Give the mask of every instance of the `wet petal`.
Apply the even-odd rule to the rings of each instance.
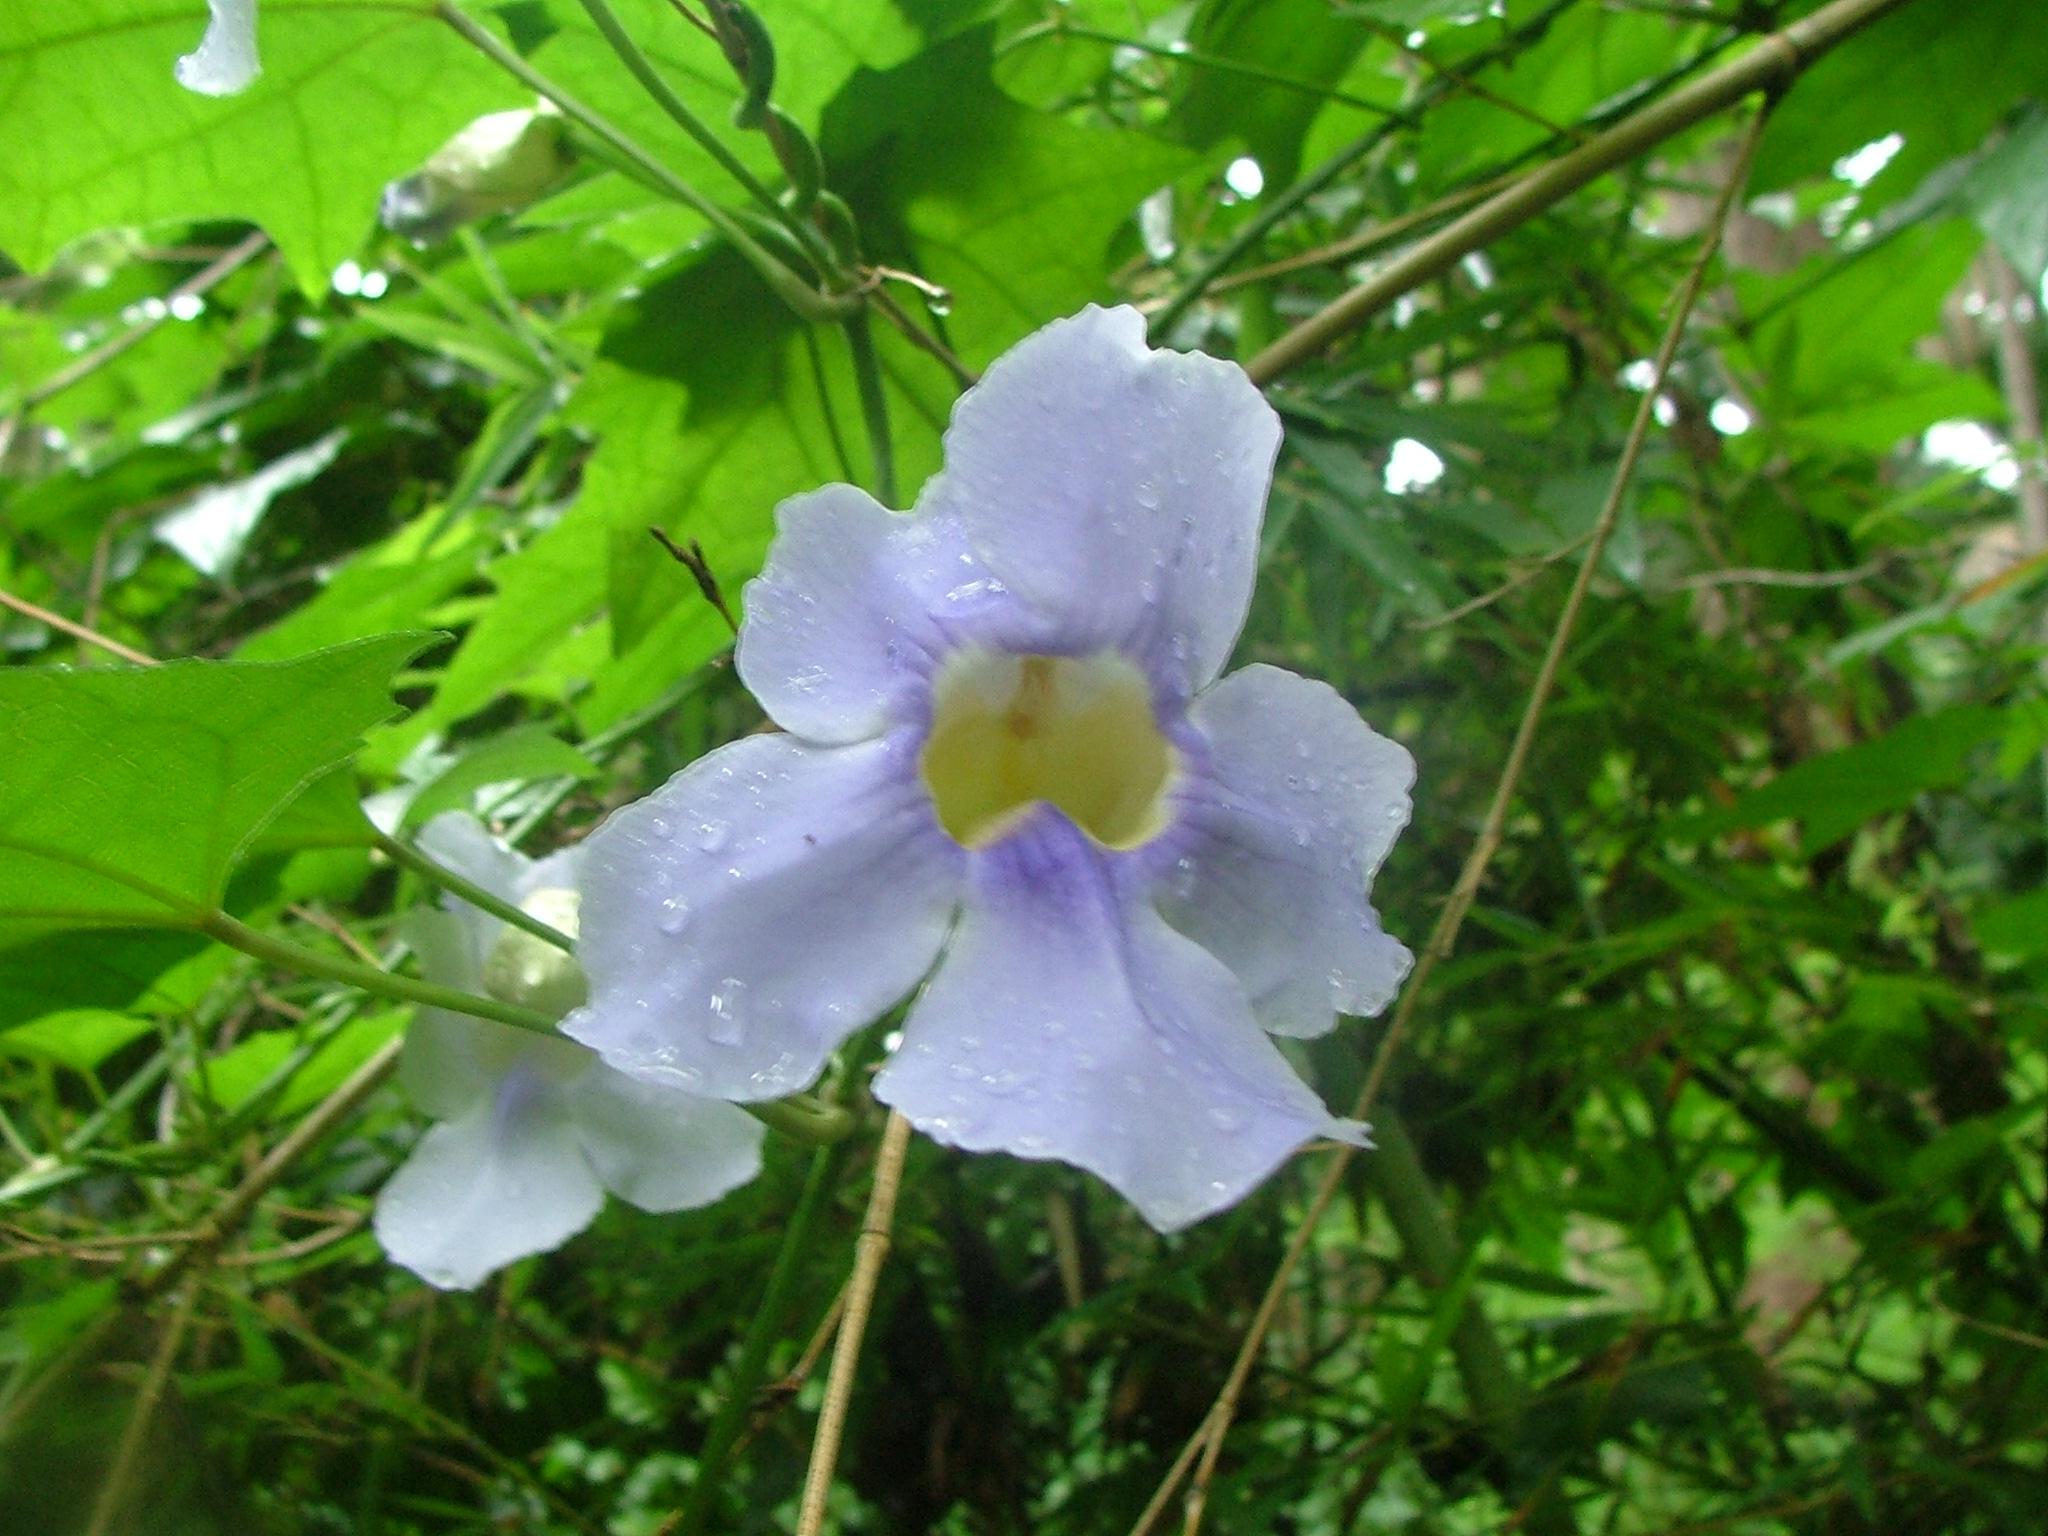
[[[508,1073],[520,1067],[549,1079],[567,1081],[594,1064],[593,1053],[572,1041],[440,1009],[420,1009],[409,1026],[399,1065],[399,1078],[414,1106],[435,1119],[455,1119],[495,1093]],[[448,914],[412,913],[408,924],[419,925],[430,919],[448,919]]]
[[[1235,1202],[1308,1139],[1353,1129],[1332,1117],[1254,1022],[1238,983],[1221,963],[1166,925],[1142,898],[1119,888],[1105,856],[1063,817],[1048,811],[978,859],[965,911],[944,962],[909,1015],[902,1045],[875,1081],[874,1093],[936,1139],[958,1147],[1062,1160],[1093,1171],[1118,1189],[1157,1228],[1170,1231]]]
[[[881,734],[933,668],[934,653],[946,646],[937,615],[987,585],[986,572],[969,552],[957,525],[947,519],[893,513],[851,485],[832,485],[785,502],[778,510],[778,531],[763,573],[748,585],[736,660],[741,679],[779,725],[811,740],[844,744]]]
[[[720,749],[683,771],[652,795],[615,813],[584,845],[581,958],[590,981],[590,1003],[565,1020],[565,1033],[594,1047],[619,1071],[716,1097],[749,1100],[777,1097],[808,1085],[840,1042],[906,994],[929,967],[942,943],[956,903],[963,853],[938,827],[916,769],[916,741],[906,735],[833,748],[814,746],[787,736],[754,736]]]
[[[523,897],[534,863],[493,837],[475,816],[450,810],[432,818],[418,832],[415,845],[431,859],[496,896],[515,904]],[[473,990],[479,985],[483,963],[504,927],[502,921],[448,893],[441,898],[442,913],[453,918],[468,937],[467,954],[455,947],[451,936],[439,939],[408,930],[407,938],[420,956],[423,972],[432,980]],[[437,973],[436,967],[447,967],[446,973]],[[420,947],[424,938],[431,948]]]
[[[1209,744],[1208,762],[1185,798],[1182,833],[1192,839],[1182,866],[1162,888],[1161,910],[1170,922],[1234,970],[1267,1028],[1286,1035],[1313,1036],[1331,1029],[1337,1013],[1374,1014],[1391,1001],[1413,960],[1406,947],[1384,933],[1369,899],[1371,880],[1409,816],[1414,763],[1404,748],[1373,731],[1334,688],[1262,664],[1237,671],[1194,702],[1190,718]]]
[[[198,49],[177,59],[174,73],[178,83],[192,91],[211,96],[233,95],[247,88],[260,73],[256,29],[256,0],[208,0],[210,18]]]
[[[945,441],[946,467],[921,500],[919,509],[956,516],[995,577],[1027,602],[1061,621],[1075,649],[1111,645],[1143,652],[1184,692],[1199,689],[1221,672],[1248,610],[1264,503],[1280,438],[1280,421],[1241,369],[1215,358],[1146,348],[1143,319],[1133,308],[1089,309],[1035,332],[997,361],[957,405]]]
[[[438,1288],[469,1289],[512,1260],[555,1248],[588,1224],[602,1204],[602,1188],[579,1143],[561,1088],[540,1077],[522,1072],[509,1075],[494,1094],[458,1119],[431,1127],[378,1196],[374,1229],[390,1257]]]
[[[668,1212],[708,1205],[759,1174],[765,1128],[760,1121],[730,1103],[628,1078],[603,1066],[595,1066],[568,1089],[583,1150],[606,1189],[645,1211]]]

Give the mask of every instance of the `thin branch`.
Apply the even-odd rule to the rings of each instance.
[[[917,323],[882,285],[882,279],[899,275],[875,268],[877,279],[867,291],[868,301],[911,343],[934,357],[946,368],[961,389],[970,388],[978,381],[978,375],[959,358],[948,346]]]
[[[1654,407],[1738,191],[1745,182],[1765,116],[1760,112],[1752,121],[1707,226],[1699,254],[1680,287],[1654,363],[1652,381],[1641,397],[1612,481],[1534,681],[1478,837],[1408,979],[1351,1113],[1363,1119],[1376,1103],[1393,1058],[1409,1027],[1427,979],[1449,955],[1498,846],[1539,726],[1654,417]],[[1189,1494],[1185,1536],[1197,1532],[1221,1448],[1265,1338],[1314,1230],[1341,1184],[1357,1150],[1346,1145],[1332,1159],[1293,1234],[1214,1404],[1193,1439],[1203,1447]],[[1146,1536],[1152,1516],[1135,1527],[1131,1536]]]
[[[870,466],[875,495],[884,506],[893,507],[897,499],[894,454],[887,403],[866,309],[862,308],[843,322],[853,362],[857,390],[870,450]]]
[[[1426,110],[1453,90],[1449,82],[1439,79],[1420,90],[1408,105],[1339,149],[1319,166],[1276,195],[1203,260],[1151,324],[1154,335],[1163,335],[1208,289],[1214,281],[1248,251],[1256,247],[1278,225],[1335,182],[1342,174],[1402,129],[1417,129]],[[1499,43],[1466,61],[1467,68],[1479,69],[1540,39],[1556,18],[1575,4],[1577,0],[1557,0],[1501,39]]]
[[[1245,367],[1261,385],[1272,381],[1358,327],[1401,295],[1448,270],[1467,255],[1526,222],[1586,184],[1761,89],[1783,86],[1816,58],[1860,28],[1911,0],[1837,0],[1766,37],[1743,55],[1699,76],[1570,152],[1547,163],[1423,241],[1262,350]]]
[[[165,1393],[171,1372],[193,1320],[200,1286],[196,1278],[184,1287],[163,1326],[155,1349],[116,1448],[114,1456],[96,1499],[85,1536],[109,1536],[126,1504],[149,1429]]]
[[[0,605],[109,653],[122,660],[141,666],[156,665],[156,659],[69,618],[0,589]]]
[[[703,1530],[722,1486],[724,1466],[740,1438],[768,1364],[770,1353],[786,1321],[792,1292],[810,1256],[810,1245],[821,1213],[827,1205],[845,1154],[842,1146],[826,1146],[815,1153],[771,1271],[749,1323],[723,1399],[699,1453],[696,1483],[674,1526],[673,1536],[694,1536]]]
[[[2032,306],[2010,265],[1995,248],[1987,247],[1985,258],[1996,324],[2000,375],[2008,416],[2008,432],[2019,463],[2019,479],[2015,489],[2021,509],[2020,526],[2022,552],[2032,554],[2048,548],[2048,467],[2044,467],[2043,419],[2039,383],[2024,315]]]
[[[25,393],[19,405],[24,414],[78,383],[146,338],[170,318],[177,299],[201,296],[267,249],[270,241],[260,230],[246,237],[194,275],[172,289],[165,297],[165,307],[81,355],[47,380]]]
[[[1751,586],[1819,590],[1856,585],[1882,572],[1896,558],[1892,552],[1855,567],[1836,571],[1808,572],[1762,568],[1735,568],[1690,574],[1670,582],[1667,590],[1693,590],[1721,586]]]
[[[506,901],[440,863],[410,844],[380,831],[375,835],[374,846],[393,861],[499,920],[514,926],[566,953],[574,954],[575,940],[516,904]]]
[[[797,1526],[797,1536],[817,1536],[822,1527],[853,1388],[855,1372],[881,1269],[891,1244],[891,1231],[911,1126],[900,1113],[891,1111],[877,1155],[870,1198],[856,1247],[854,1268],[846,1290],[846,1300],[805,1481]]]
[[[541,94],[621,156],[654,186],[702,215],[796,314],[811,320],[843,318],[859,300],[814,289],[750,235],[729,212],[677,176],[611,122],[538,71],[450,0],[438,0],[433,13],[466,41],[522,83]]]

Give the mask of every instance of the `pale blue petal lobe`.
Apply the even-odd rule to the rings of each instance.
[[[1161,885],[1161,909],[1168,921],[1235,971],[1266,1028],[1285,1035],[1314,1036],[1330,1030],[1338,1013],[1376,1014],[1393,998],[1413,961],[1406,947],[1384,933],[1369,898],[1373,877],[1409,816],[1414,763],[1404,748],[1371,730],[1350,703],[1326,684],[1258,664],[1232,673],[1195,701],[1189,718],[1205,742],[1204,759],[1184,793],[1174,850],[1182,856]]]
[[[780,726],[816,742],[846,743],[876,736],[902,714],[934,666],[934,652],[945,644],[939,622],[947,607],[971,600],[988,582],[955,522],[891,512],[850,485],[830,485],[785,502],[778,510],[778,531],[762,574],[747,585],[736,662],[742,680]]]
[[[527,1073],[514,1073],[501,1083],[496,1093],[459,1118],[430,1127],[378,1197],[373,1226],[389,1257],[440,1289],[471,1289],[506,1263],[555,1248],[588,1225],[602,1204],[602,1188],[579,1144],[577,1132],[560,1087]]]
[[[919,510],[956,517],[993,576],[1065,631],[1068,652],[1104,646],[1146,656],[1184,698],[1220,673],[1248,611],[1264,504],[1281,433],[1279,420],[1240,367],[1211,357],[1148,349],[1143,319],[1133,308],[1090,309],[1042,328],[998,359],[957,405],[945,441],[946,466],[920,499]]]
[[[615,813],[584,845],[581,958],[590,981],[590,1002],[564,1021],[565,1033],[599,1050],[609,1065],[638,1077],[721,1098],[751,1100],[778,1097],[809,1085],[839,1043],[908,993],[934,961],[956,907],[964,852],[941,832],[916,769],[916,740],[898,736],[844,746],[819,746],[779,735],[746,737],[701,759],[648,797]]]
[[[875,1080],[874,1093],[935,1139],[959,1147],[1066,1161],[1103,1177],[1160,1230],[1174,1230],[1239,1200],[1302,1144],[1319,1135],[1351,1135],[1356,1129],[1332,1117],[1256,1024],[1237,981],[1218,961],[1164,924],[1141,896],[1121,889],[1106,856],[1060,814],[1047,811],[978,858],[962,919],[946,957],[907,1018],[902,1045]]]
[[[732,1104],[633,1079],[599,1065],[579,1077],[568,1089],[582,1149],[607,1190],[649,1212],[669,1212],[709,1205],[760,1172],[765,1127],[759,1120]]]

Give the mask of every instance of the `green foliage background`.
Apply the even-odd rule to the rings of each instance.
[[[778,499],[831,479],[878,482],[847,331],[796,315],[697,208],[573,124],[564,177],[425,246],[376,229],[378,194],[479,113],[533,105],[533,92],[423,0],[263,0],[260,82],[218,101],[172,83],[205,18],[198,0],[56,0],[0,17],[0,788],[0,1511],[22,1532],[670,1532],[696,1488],[711,1531],[789,1530],[820,1389],[795,1375],[848,1270],[873,1133],[822,1159],[825,1206],[730,1466],[699,1460],[814,1154],[776,1139],[765,1177],[710,1210],[657,1219],[614,1203],[586,1236],[468,1296],[437,1296],[384,1261],[361,1219],[420,1128],[396,1088],[373,1092],[231,1231],[206,1229],[226,1190],[404,1027],[404,1008],[209,943],[221,916],[346,962],[427,892],[371,850],[358,792],[475,808],[545,850],[760,718],[725,666],[726,626],[645,530],[696,542],[727,595],[759,566]],[[2048,800],[2039,380],[2048,235],[2048,37],[2028,0],[1908,0],[1805,67],[1773,105],[1477,904],[1392,1062],[1380,1138],[1314,1228],[1217,1465],[1204,1520],[1216,1532],[2039,1532],[2047,1504]],[[881,291],[969,370],[1086,300],[1144,303],[1161,342],[1249,358],[1409,242],[1667,99],[1817,6],[1684,0],[761,0],[788,122],[814,139]],[[1419,759],[1417,814],[1378,886],[1390,929],[1419,945],[1466,859],[1746,111],[1730,105],[1441,268],[1271,386],[1288,426],[1252,625],[1238,653],[1330,679]],[[1210,1405],[1307,1198],[1314,1155],[1230,1213],[1163,1241],[1081,1174],[916,1144],[831,1511],[848,1532],[1127,1532]],[[459,14],[727,210],[747,198],[625,71],[575,0],[463,1]],[[668,0],[619,0],[624,29],[750,176],[781,183],[769,137],[730,125],[739,86],[714,43]],[[899,504],[935,466],[955,371],[884,323],[874,327]],[[1352,1022],[1305,1057],[1331,1103],[1354,1095],[1384,1026]],[[1927,429],[1960,420],[2004,467],[1943,462]],[[1433,450],[1441,478],[1396,490],[1386,470],[1401,439]],[[151,656],[228,662],[136,671],[37,611]],[[197,1236],[207,1257],[171,1292],[161,1266]],[[112,1525],[90,1525],[110,1478],[129,1491]]]

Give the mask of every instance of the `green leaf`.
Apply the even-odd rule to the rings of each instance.
[[[155,1030],[149,1020],[104,1009],[78,1009],[56,1012],[0,1032],[0,1050],[12,1055],[47,1061],[82,1072],[90,1071],[115,1052]]]
[[[187,933],[128,930],[83,930],[35,937],[0,949],[0,1031],[41,1018],[55,1010],[82,1009],[128,1013],[162,1014],[191,1007],[217,976],[230,953]]]
[[[1705,819],[1708,830],[1756,826],[1783,819],[1799,820],[1804,826],[1803,850],[1810,855],[1845,836],[1872,817],[1904,807],[1922,792],[1955,784],[1963,778],[1971,752],[2004,728],[2005,712],[1986,706],[1967,706],[1911,718],[1883,736],[1796,764],[1768,783],[1744,794],[1730,807]]]
[[[1203,0],[1189,26],[1186,40],[1190,52],[1219,60],[1214,66],[1193,59],[1180,67],[1181,88],[1170,122],[1176,138],[1204,150],[1226,140],[1238,142],[1260,163],[1268,184],[1277,187],[1294,180],[1303,135],[1372,34],[1357,22],[1336,14],[1324,0]]]
[[[2037,890],[1988,907],[1978,913],[1971,924],[1979,946],[1991,953],[2026,959],[2048,953],[2048,890]]]
[[[1852,36],[1809,67],[1773,112],[1757,151],[1751,184],[1758,193],[1824,171],[1843,156],[1896,132],[1905,142],[1861,196],[1864,209],[1910,190],[1940,164],[1974,148],[2020,97],[2048,78],[2048,29],[2041,28],[2036,0],[1975,0],[1971,5],[1907,4]]]
[[[286,1120],[319,1103],[382,1044],[398,1033],[407,1016],[404,1010],[387,1010],[351,1021],[313,1052],[266,1108],[267,1119]],[[253,1035],[206,1064],[206,1082],[222,1108],[231,1114],[242,1108],[302,1044],[294,1030],[272,1030]]]
[[[378,637],[278,663],[183,661],[148,669],[19,669],[0,673],[0,736],[11,744],[0,766],[0,916],[11,931],[124,924],[192,925],[218,906],[235,862],[283,805],[309,781],[347,759],[364,729],[391,714],[390,678],[424,643],[421,634]]]
[[[467,749],[459,760],[422,788],[407,808],[400,825],[416,828],[444,810],[468,808],[476,792],[491,786],[566,776],[580,780],[593,777],[599,770],[594,762],[538,724],[518,726]]]
[[[1961,187],[1962,197],[1979,226],[2023,276],[2026,286],[2037,290],[2048,272],[2048,199],[2042,196],[2043,168],[2048,166],[2048,112],[2037,107],[2019,122],[1970,170]]]
[[[413,168],[463,123],[493,107],[517,104],[523,92],[437,21],[425,0],[267,0],[261,8],[262,75],[243,95],[210,99],[182,89],[173,79],[174,60],[196,46],[205,18],[199,5],[165,6],[157,0],[67,0],[0,7],[0,94],[7,102],[0,142],[0,247],[29,268],[42,268],[68,241],[98,228],[224,217],[248,218],[271,234],[306,291],[324,292],[328,274],[369,232],[383,183]]]
[[[1880,453],[1938,420],[1999,415],[1998,397],[1984,380],[1923,360],[1913,352],[1920,338],[1939,330],[1941,302],[1981,245],[1977,231],[1958,219],[1906,230],[1883,244],[1846,259],[1830,251],[1777,280],[1738,277],[1737,285],[1757,322],[1749,340],[1764,388],[1760,398],[1765,413],[1798,435]]]

